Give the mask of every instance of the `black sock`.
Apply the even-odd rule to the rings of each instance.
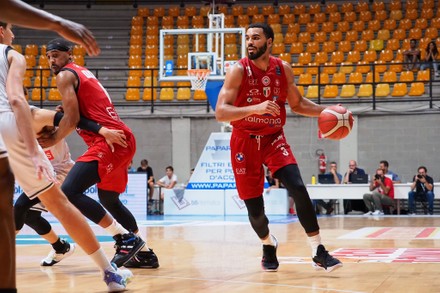
[[[51,244],[53,248],[57,253],[61,253],[65,252],[66,247],[67,243],[59,238],[58,238],[56,242],[52,244]]]

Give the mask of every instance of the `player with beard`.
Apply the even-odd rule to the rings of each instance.
[[[294,83],[294,76],[290,64],[270,55],[270,50],[273,44],[274,32],[268,24],[256,23],[248,27],[246,33],[246,41],[248,57],[242,59],[229,70],[225,78],[225,82],[220,92],[216,108],[216,120],[223,122],[230,121],[233,127],[230,145],[232,166],[234,173],[238,192],[240,197],[245,203],[251,225],[263,244],[262,268],[266,271],[277,271],[279,265],[276,254],[278,243],[276,238],[269,231],[269,222],[264,210],[263,190],[264,184],[264,164],[272,173],[286,188],[296,204],[298,217],[308,237],[312,250],[313,267],[329,272],[343,265],[339,260],[331,256],[322,244],[319,232],[319,227],[312,203],[302,179],[296,160],[282,130],[286,120],[285,102],[287,101],[292,111],[303,116],[318,117],[324,107],[302,97]]]

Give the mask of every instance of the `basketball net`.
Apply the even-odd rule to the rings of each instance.
[[[206,89],[207,79],[211,71],[207,69],[191,69],[186,71],[190,79],[192,87],[191,90],[202,90],[204,91]]]

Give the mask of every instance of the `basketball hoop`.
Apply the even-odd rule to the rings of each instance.
[[[190,79],[192,87],[191,90],[205,90],[207,82],[207,79],[211,72],[210,70],[206,69],[191,69],[186,71]]]

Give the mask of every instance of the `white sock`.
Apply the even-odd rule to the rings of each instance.
[[[100,269],[102,273],[103,272],[106,270],[114,272],[115,270],[111,265],[109,261],[106,257],[102,248],[100,247],[98,250],[93,253],[89,255],[92,259],[97,265]]]
[[[316,256],[318,247],[321,243],[321,239],[320,234],[318,234],[314,236],[309,236],[308,238],[312,251],[312,257]]]
[[[105,229],[110,235],[114,236],[120,234],[122,235],[123,234],[129,233],[128,230],[127,230],[115,220],[113,220],[112,224],[111,224],[107,227]]]
[[[275,242],[274,238],[270,233],[269,236],[265,239],[261,239],[263,245],[270,245],[274,246],[276,245]]]
[[[137,230],[139,231],[135,234],[145,242],[145,246],[140,250],[142,251],[149,251],[149,246],[148,248],[147,242],[143,237],[139,230]]]

